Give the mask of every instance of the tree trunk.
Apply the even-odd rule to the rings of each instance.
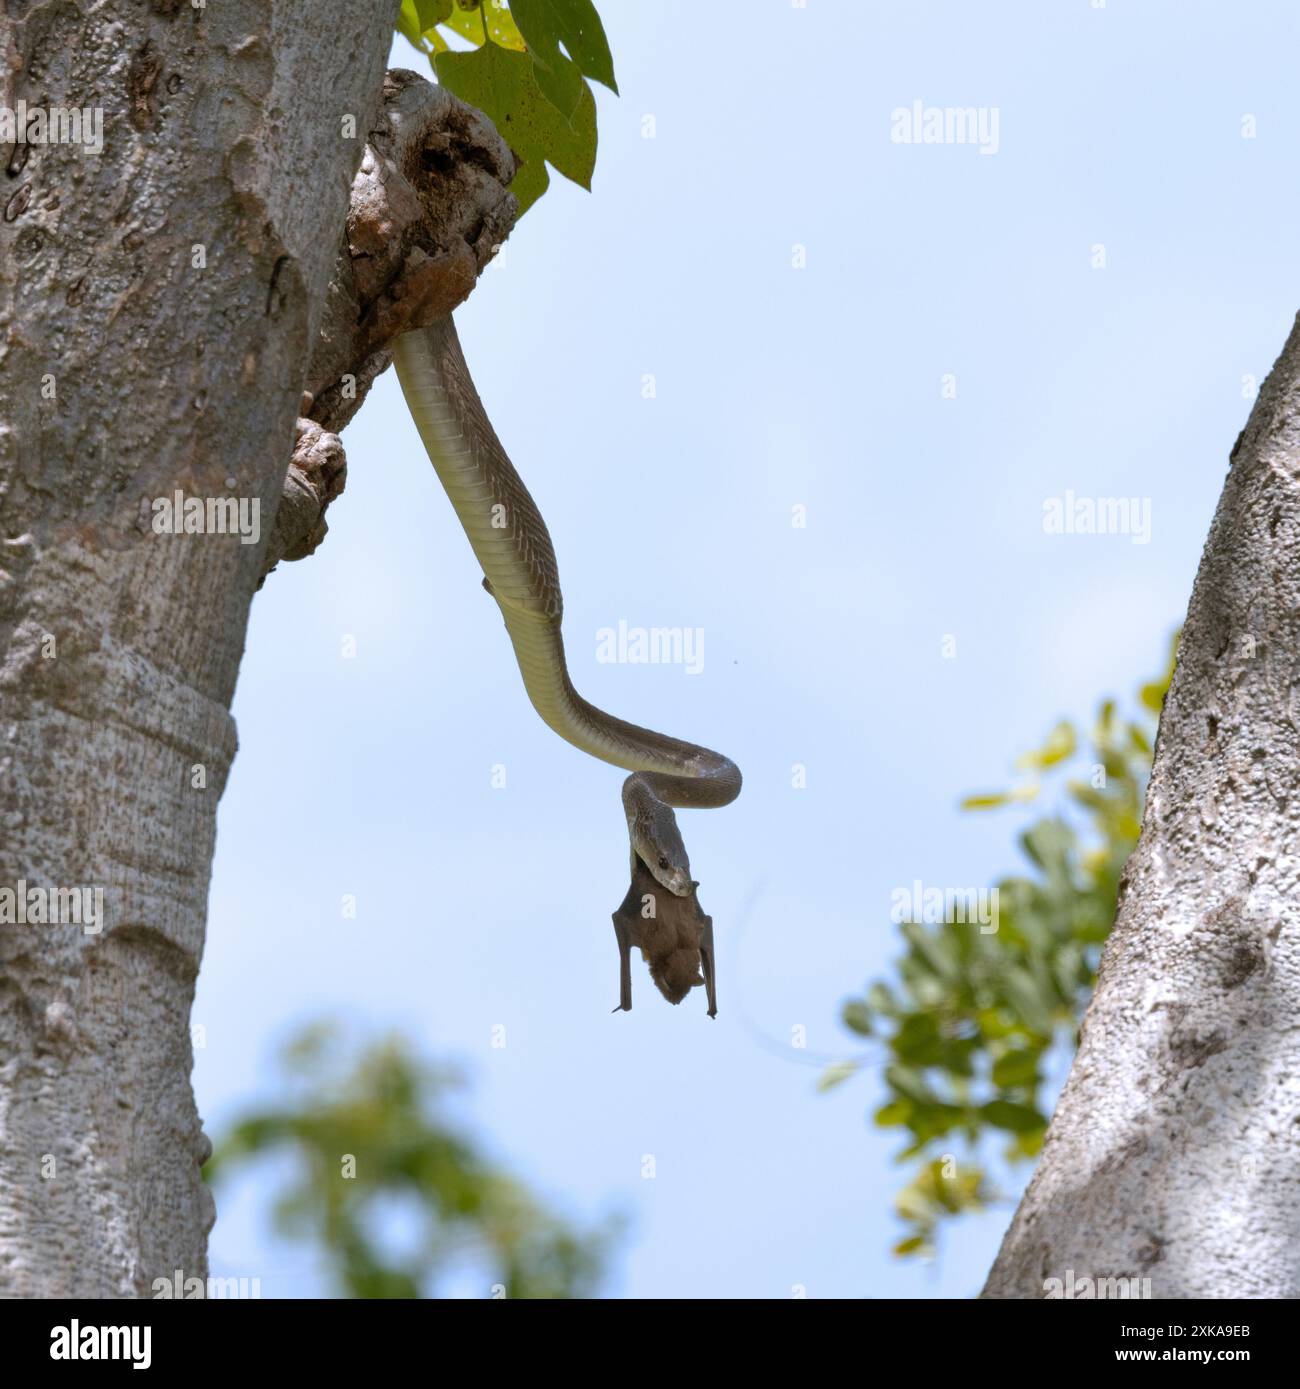
[[[0,200],[0,982],[0,1295],[148,1296],[154,1278],[204,1277],[212,1208],[198,1171],[207,1151],[190,1088],[189,1010],[202,947],[216,808],[237,743],[229,711],[250,607],[286,471],[311,347],[316,340],[355,173],[379,94],[399,0],[83,0],[9,0],[0,28],[5,106],[103,108],[103,153],[68,144],[4,144]],[[197,499],[238,499],[258,543],[225,533],[158,534],[154,500]]]
[[[1300,718],[1300,319],[1239,437],[1194,586],[1174,679],[1163,711],[1141,837],[1120,881],[1120,906],[1071,1073],[1054,1116],[1040,1162],[994,1264],[984,1296],[1025,1298],[1088,1293],[1081,1279],[1138,1278],[1137,1290],[1155,1297],[1300,1297],[1300,934],[1300,863],[1295,856],[1297,743]]]

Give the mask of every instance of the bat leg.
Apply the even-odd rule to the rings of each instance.
[[[632,1001],[631,970],[630,965],[631,935],[627,922],[620,919],[620,914],[616,913],[612,917],[620,955],[620,1003],[613,1011],[631,1011]]]
[[[705,917],[701,933],[700,950],[708,1003],[708,1017],[715,1018],[717,1014],[716,989],[716,962],[713,933],[713,925],[711,917]]]

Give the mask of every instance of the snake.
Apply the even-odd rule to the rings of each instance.
[[[543,722],[561,738],[587,754],[630,772],[621,789],[634,873],[638,858],[659,885],[678,897],[690,897],[697,888],[674,809],[724,807],[739,795],[742,778],[738,766],[724,755],[617,718],[588,703],[576,690],[569,675],[561,632],[563,600],[554,548],[545,521],[495,432],[468,369],[451,314],[427,326],[404,332],[393,341],[393,358],[403,396],[429,458],[484,574],[484,586],[500,608],[528,698]]]

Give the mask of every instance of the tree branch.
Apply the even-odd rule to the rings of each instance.
[[[337,435],[356,413],[377,376],[391,364],[390,341],[400,333],[430,324],[462,303],[513,226],[518,204],[508,189],[517,161],[492,124],[480,112],[412,72],[393,69],[385,78],[382,106],[371,129],[361,166],[352,186],[346,234],[341,245],[309,371],[310,419],[299,420],[299,437],[286,481],[274,539],[265,558],[263,577],[281,560],[297,560],[313,552],[328,531],[324,511],[343,489],[347,467]]]

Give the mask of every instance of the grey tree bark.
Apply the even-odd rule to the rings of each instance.
[[[154,1278],[204,1277],[212,1205],[199,1176],[207,1151],[190,1088],[189,1009],[203,941],[216,808],[237,744],[229,711],[249,612],[293,444],[294,426],[348,208],[349,190],[379,96],[399,0],[8,0],[1,23],[3,106],[102,108],[103,153],[72,144],[5,143],[0,193],[0,996],[0,1295],[148,1296]],[[229,534],[155,534],[151,503],[180,491],[186,498],[255,500],[265,521],[256,545]],[[69,922],[74,900],[93,910],[102,894],[102,920]]]
[[[1098,1295],[1097,1279],[1144,1279],[1127,1291],[1166,1297],[1300,1297],[1300,861],[1296,855],[1300,802],[1296,789],[1300,726],[1300,323],[1299,319],[1238,440],[1194,586],[1174,679],[1163,711],[1140,841],[1121,879],[1119,909],[1072,1070],[1053,1119],[1040,1162],[991,1271],[984,1296],[1004,1298]],[[1121,1295],[1113,1282],[1099,1292]]]

